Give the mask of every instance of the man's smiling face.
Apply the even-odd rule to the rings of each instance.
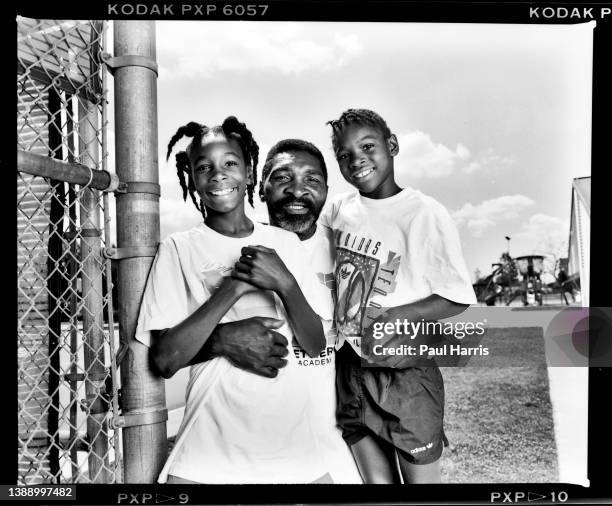
[[[306,151],[297,150],[277,153],[272,159],[270,171],[262,186],[262,199],[267,205],[271,225],[277,226],[296,233],[303,240],[312,236],[316,229],[316,222],[327,197],[327,186],[323,170],[320,161],[310,153]]]

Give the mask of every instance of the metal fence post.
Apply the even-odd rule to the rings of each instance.
[[[85,381],[87,422],[87,437],[90,449],[88,459],[90,480],[94,483],[106,483],[110,481],[108,455],[108,424],[107,419],[108,403],[106,399],[106,374],[104,350],[102,273],[100,216],[99,197],[96,190],[84,187],[80,193],[81,242],[80,254],[82,265],[81,287],[84,301],[82,314],[83,318],[83,326]],[[97,134],[97,107],[89,102],[79,102],[79,155],[83,164],[95,169],[99,162],[98,146],[96,142]]]
[[[154,21],[114,21],[114,57],[124,62],[114,70],[116,171],[121,181],[128,183],[158,183],[157,106],[157,91],[156,74],[152,67],[156,57]],[[120,340],[129,347],[121,364],[121,379],[123,415],[133,420],[165,410],[165,393],[163,380],[149,369],[148,348],[134,340],[139,307],[153,257],[123,258],[119,263],[118,282]],[[126,424],[123,430],[124,478],[126,483],[150,483],[155,481],[167,456],[167,437],[165,420],[153,417],[146,425]],[[159,211],[159,195],[131,191],[117,195],[117,248],[126,248],[158,245],[160,236]],[[134,58],[153,63],[148,67],[134,63]]]

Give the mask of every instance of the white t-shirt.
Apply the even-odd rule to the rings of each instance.
[[[278,330],[290,341],[288,363],[274,379],[262,377],[233,366],[227,359],[220,357],[191,367],[186,396],[185,412],[174,447],[158,479],[163,484],[169,474],[203,483],[310,483],[329,472],[315,435],[316,424],[310,413],[312,405],[308,377],[298,364],[292,345],[293,337],[284,308],[279,298],[270,290],[241,296],[220,322],[224,323],[256,316],[264,316],[285,319],[286,323]],[[232,238],[219,234],[202,223],[189,231],[173,234],[161,243],[147,282],[139,315],[136,339],[150,345],[150,331],[172,327],[182,321],[204,303],[229,273],[240,256],[241,248],[248,245],[263,245],[276,250],[306,294],[313,278],[300,261],[301,243],[296,235],[278,228],[255,223],[253,234],[244,238]],[[308,300],[317,313],[317,302]]]
[[[337,286],[336,324],[339,335],[350,343],[360,356],[361,330],[369,325],[368,316],[373,318],[388,308],[407,304],[435,294],[458,303],[469,304],[477,302],[462,254],[458,231],[448,211],[434,199],[414,189],[406,188],[394,196],[380,200],[366,198],[355,192],[339,195],[328,203],[321,216],[320,223],[333,230],[336,253],[335,275]]]
[[[327,341],[326,347],[317,358],[310,358],[295,341],[293,349],[298,364],[306,375],[311,395],[312,407],[309,415],[314,424],[321,454],[326,463],[334,483],[361,484],[362,480],[349,448],[342,438],[342,432],[336,421],[335,351],[344,343],[338,338],[333,319],[333,312],[335,291],[333,247],[333,239],[329,229],[319,226],[312,237],[301,242],[302,249],[300,255],[304,264],[310,268],[316,277],[316,281],[307,297],[320,302],[320,314]]]

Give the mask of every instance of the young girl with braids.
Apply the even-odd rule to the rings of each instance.
[[[222,356],[200,363],[198,355],[217,324],[264,316],[271,332],[280,332],[290,344],[294,337],[311,356],[316,356],[325,345],[320,319],[307,303],[298,285],[313,277],[298,264],[300,241],[296,234],[254,222],[246,216],[244,206],[245,192],[251,205],[258,159],[258,145],[245,125],[231,115],[221,125],[210,128],[193,122],[180,128],[168,144],[168,158],[177,141],[184,136],[192,139],[187,149],[176,154],[176,167],[185,200],[188,193],[205,220],[191,230],[173,234],[161,243],[151,269],[140,310],[136,338],[150,347],[152,362],[164,377],[170,377],[180,368],[191,364],[185,412],[174,447],[158,479],[162,483],[304,483],[325,481],[326,471],[319,454],[307,412],[310,400],[301,370],[292,362],[291,343],[287,365],[272,379],[241,370]]]

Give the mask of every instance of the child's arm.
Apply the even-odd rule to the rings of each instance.
[[[430,322],[458,315],[468,308],[469,304],[458,303],[445,298],[437,294],[434,294],[409,304],[389,308],[381,315],[370,323],[364,330],[364,338],[362,342],[363,351],[368,360],[380,366],[393,367],[406,367],[423,363],[421,357],[385,354],[372,354],[375,344],[383,348],[398,348],[404,345],[414,346],[417,350],[421,344],[434,345],[440,339],[440,335],[428,334],[422,330],[418,333],[405,332],[404,322]],[[373,335],[375,324],[379,324],[379,331],[387,323],[395,324],[391,332],[385,331],[383,337],[375,339]]]
[[[296,280],[274,250],[261,246],[243,247],[241,256],[232,273],[232,277],[252,284],[260,288],[272,290],[278,294],[285,307],[294,334],[301,347],[312,357],[317,356],[324,348],[326,343],[322,325],[319,317],[312,309],[306,300]]]
[[[412,321],[419,321],[422,319],[426,321],[436,321],[440,319],[448,318],[459,314],[466,310],[469,306],[469,304],[458,303],[443,297],[437,294],[432,295],[409,304],[397,306],[389,309],[386,313],[385,321],[393,321],[397,319]]]
[[[252,285],[227,276],[209,299],[193,313],[181,322],[170,328],[156,331],[150,351],[152,361],[159,373],[166,378],[170,378],[180,369],[188,365],[203,346],[221,319],[239,298],[246,293],[253,290]]]

